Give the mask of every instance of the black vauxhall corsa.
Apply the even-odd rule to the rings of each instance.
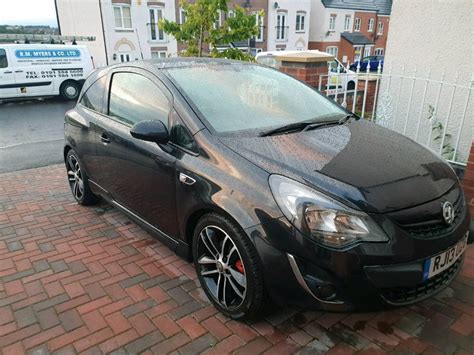
[[[447,286],[460,270],[467,241],[470,218],[457,177],[448,164],[428,150],[401,135],[356,117],[308,86],[276,70],[253,64],[223,60],[175,58],[159,61],[124,63],[95,71],[86,81],[76,107],[66,114],[64,155],[70,187],[79,204],[90,205],[102,197],[127,214],[179,254],[192,259],[204,291],[218,309],[235,320],[258,315],[270,299],[277,304],[292,304],[338,311],[379,308],[410,304],[429,297]]]

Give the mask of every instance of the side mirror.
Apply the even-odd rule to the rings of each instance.
[[[167,143],[169,140],[169,134],[167,129],[163,122],[158,120],[153,120],[151,121],[142,121],[137,123],[131,128],[130,133],[133,137],[141,140],[153,142],[161,144]]]

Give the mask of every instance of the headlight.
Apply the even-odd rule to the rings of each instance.
[[[389,239],[376,223],[366,214],[360,211],[354,210],[317,191],[286,177],[278,175],[271,175],[269,179],[270,188],[277,203],[284,214],[293,225],[304,234],[309,235],[323,244],[331,247],[340,248],[359,242],[385,242]]]

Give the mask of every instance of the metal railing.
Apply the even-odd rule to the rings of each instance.
[[[393,68],[383,70],[381,62],[375,68],[368,63],[366,70],[362,71],[359,62],[355,70],[339,66],[335,68],[330,67],[327,75],[320,75],[318,89],[324,94],[360,116],[404,135],[436,152],[452,163],[466,165],[472,140],[474,136],[474,100],[472,99],[473,81],[469,81],[467,85],[459,83],[460,75],[456,75],[453,82],[446,81],[446,76],[444,72],[435,78],[430,67],[427,75],[421,77],[417,76],[417,69],[408,70],[404,65],[397,71]]]

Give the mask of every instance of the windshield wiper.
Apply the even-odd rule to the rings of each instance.
[[[353,114],[348,114],[339,119],[335,119],[323,121],[318,121],[320,122],[314,120],[294,123],[289,124],[285,125],[266,131],[260,133],[259,136],[262,137],[270,136],[283,133],[295,131],[306,131],[312,129],[320,128],[325,126],[339,124],[337,125],[343,124],[353,117],[358,117]]]
[[[337,120],[331,120],[313,123],[306,126],[302,131],[306,131],[315,129],[332,125],[341,125],[345,123],[350,119],[354,117],[357,118],[357,116],[353,114],[349,114]]]
[[[259,135],[260,137],[264,137],[287,132],[295,131],[299,131],[303,129],[309,125],[313,124],[315,122],[296,122],[298,123],[293,123],[282,126],[266,131],[260,133]]]

